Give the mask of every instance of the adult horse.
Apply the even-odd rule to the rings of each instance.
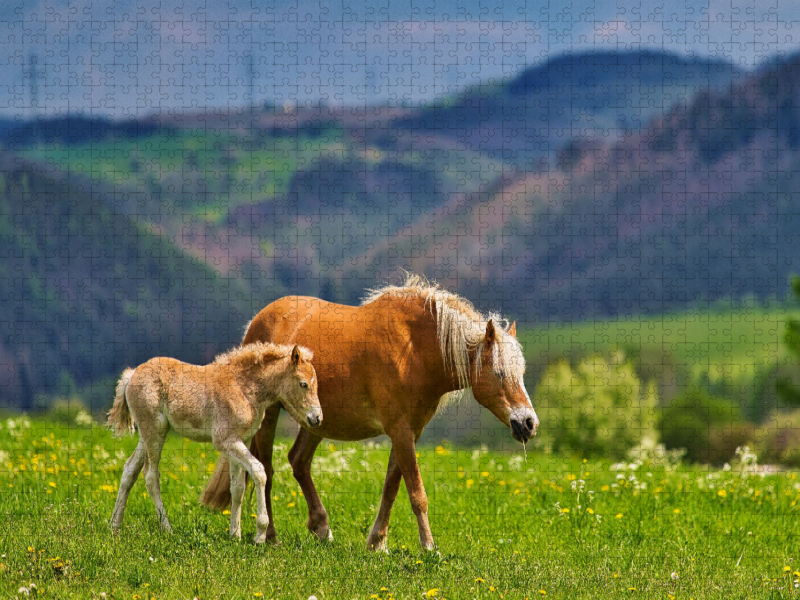
[[[403,478],[418,522],[420,545],[430,551],[434,546],[427,515],[428,502],[416,460],[415,444],[445,395],[470,388],[475,399],[508,427],[515,440],[525,443],[535,433],[539,423],[523,382],[525,363],[513,323],[507,330],[495,325],[497,315],[480,315],[469,301],[411,274],[401,286],[388,286],[372,291],[360,307],[345,306],[307,297],[283,297],[263,309],[248,326],[243,343],[266,342],[303,345],[314,352],[323,422],[313,433],[301,428],[288,456],[309,508],[307,527],[321,539],[332,539],[328,516],[311,479],[310,468],[315,450],[323,438],[357,441],[386,433],[393,442],[380,507],[367,541],[368,548],[385,551],[390,513]],[[262,461],[267,473],[266,495],[269,518],[268,539],[275,539],[271,499],[273,445],[280,406],[267,412],[251,444],[251,453]],[[222,457],[200,501],[212,508],[225,508],[230,500],[228,465]]]

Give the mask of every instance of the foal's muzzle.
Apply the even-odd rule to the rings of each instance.
[[[529,408],[514,410],[510,416],[510,423],[512,435],[516,441],[525,442],[536,434],[539,424],[538,418],[534,410]]]
[[[307,414],[306,420],[309,426],[315,428],[319,426],[322,422],[322,413],[320,409],[314,409]]]

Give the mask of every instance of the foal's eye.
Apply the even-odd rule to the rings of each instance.
[[[303,381],[304,382],[300,382],[300,387],[303,388],[308,388],[308,383]]]

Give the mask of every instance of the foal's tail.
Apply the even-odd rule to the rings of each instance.
[[[114,402],[109,414],[107,425],[112,429],[117,436],[130,435],[134,434],[134,420],[129,409],[125,394],[128,385],[134,373],[134,369],[128,367],[122,374],[117,384]]]
[[[217,462],[216,468],[212,476],[202,494],[200,500],[202,504],[214,510],[222,510],[228,507],[231,501],[230,488],[230,481],[229,462],[226,457],[220,456]]]

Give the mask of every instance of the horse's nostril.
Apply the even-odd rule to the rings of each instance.
[[[534,423],[532,418],[528,416],[525,420],[525,424],[528,430],[531,431],[534,429]]]
[[[317,414],[309,414],[307,417],[307,423],[312,427],[316,427],[320,424],[321,420],[320,416]]]

